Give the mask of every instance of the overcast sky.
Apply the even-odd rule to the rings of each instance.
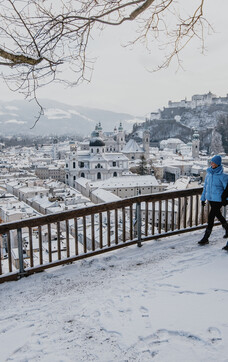
[[[169,68],[155,73],[149,72],[148,68],[156,66],[160,55],[155,45],[150,55],[143,46],[138,46],[132,50],[124,48],[120,45],[126,38],[126,31],[130,31],[129,28],[109,28],[98,40],[94,40],[91,51],[93,56],[97,56],[91,83],[68,89],[61,85],[52,85],[44,88],[38,93],[39,97],[52,99],[75,105],[81,105],[129,113],[140,116],[145,116],[154,111],[167,105],[169,100],[178,101],[185,98],[190,99],[193,94],[201,94],[210,91],[218,96],[225,96],[228,92],[227,66],[228,60],[228,25],[227,21],[228,1],[222,0],[205,0],[205,9],[208,20],[214,28],[215,32],[205,36],[206,53],[201,55],[199,42],[193,41],[183,53],[182,57],[184,69],[177,70],[177,64],[173,63]],[[0,86],[1,100],[12,100],[20,96],[9,91],[3,82]]]

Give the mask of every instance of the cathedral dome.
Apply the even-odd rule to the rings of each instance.
[[[100,147],[105,146],[105,144],[103,140],[101,138],[97,137],[98,138],[94,138],[90,140],[90,142],[89,146],[92,147]]]
[[[96,130],[94,130],[91,134],[91,138],[95,138],[99,136],[99,132]]]

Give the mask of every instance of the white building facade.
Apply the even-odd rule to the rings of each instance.
[[[129,172],[128,158],[120,152],[115,152],[111,153],[106,151],[105,146],[105,142],[99,137],[91,139],[89,146],[89,150],[81,151],[76,149],[68,154],[66,158],[65,168],[66,176],[65,183],[73,187],[77,178],[82,177],[86,178],[93,181],[101,180],[105,180],[114,177],[119,177]]]

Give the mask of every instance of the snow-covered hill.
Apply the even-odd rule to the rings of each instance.
[[[202,231],[162,239],[145,243],[142,248],[134,246],[54,269],[13,282],[0,285],[1,300],[0,319],[0,341],[1,361],[41,361],[45,362],[76,361],[118,362],[125,361],[148,362],[152,361],[169,362],[226,362],[228,354],[228,325],[226,317],[228,289],[227,274],[228,253],[221,249],[224,244],[222,227],[218,226],[213,231],[210,244],[203,247],[198,246],[197,242],[202,235]]]
[[[178,138],[186,143],[192,140],[192,136],[194,132],[194,128],[198,130],[200,137],[200,149],[206,149],[210,153],[228,152],[228,105],[222,104],[218,104],[214,105],[197,107],[193,109],[181,107],[164,108],[164,110],[160,112],[160,119],[147,119],[146,122],[133,126],[133,132],[128,136],[137,139],[138,135],[144,133],[142,132],[146,129],[150,131],[151,142],[159,145],[159,142],[165,139],[172,138]]]
[[[221,116],[228,115],[228,104],[219,104],[199,106],[193,109],[180,107],[170,108],[165,108],[161,113],[161,119],[174,119],[178,116],[181,123],[191,128],[196,128],[200,131],[209,128],[215,128]]]

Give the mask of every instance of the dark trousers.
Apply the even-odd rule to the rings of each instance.
[[[226,219],[222,216],[221,211],[222,203],[220,202],[209,201],[209,203],[211,207],[208,217],[208,229],[211,230],[212,230],[214,224],[214,220],[216,216],[219,221],[220,221],[222,225],[226,224]]]

